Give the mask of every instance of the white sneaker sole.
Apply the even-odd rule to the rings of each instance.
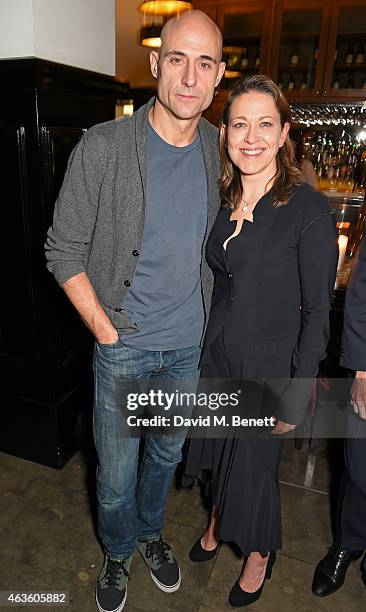
[[[121,612],[123,609],[125,605],[127,597],[127,586],[124,598],[121,604],[116,608],[112,610],[106,610],[100,606],[98,599],[97,594],[96,592],[95,595],[96,602],[99,612]]]
[[[163,591],[167,593],[172,593],[178,590],[180,586],[181,582],[181,576],[180,567],[179,570],[179,578],[176,584],[169,586],[162,584],[154,575],[150,569],[150,574],[152,579],[159,588]]]

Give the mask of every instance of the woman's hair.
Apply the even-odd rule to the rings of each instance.
[[[234,85],[229,94],[223,110],[222,126],[228,126],[230,113],[233,101],[239,96],[253,91],[271,95],[280,116],[281,128],[286,122],[291,124],[291,111],[288,103],[283,93],[271,79],[264,75],[254,75],[243,78]],[[274,178],[273,189],[276,206],[286,204],[290,198],[296,185],[301,184],[301,173],[295,159],[294,148],[288,135],[285,142],[276,155],[277,170]],[[233,163],[227,153],[225,140],[224,129],[220,130],[220,153],[221,169],[219,182],[221,190],[222,205],[226,208],[237,209],[241,200],[243,191],[240,171]]]

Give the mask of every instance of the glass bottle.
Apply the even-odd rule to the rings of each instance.
[[[249,62],[248,55],[248,51],[246,43],[243,47],[241,56],[241,60],[240,65],[241,69],[246,69],[248,66]]]
[[[300,89],[303,90],[307,89],[308,87],[307,78],[306,80],[306,75],[303,73],[300,84]]]
[[[290,75],[287,87],[289,91],[295,88],[295,77],[293,71]]]
[[[255,63],[255,67],[259,67],[260,65],[260,47],[258,46],[256,46]]]
[[[350,43],[348,46],[346,53],[345,63],[348,65],[349,65],[353,64],[354,58],[354,54],[353,45]]]
[[[340,85],[339,82],[339,78],[337,73],[335,73],[334,78],[332,85],[332,88],[335,89],[339,89]]]
[[[297,45],[295,45],[292,50],[290,63],[295,66],[296,65],[299,63],[299,51]]]
[[[362,43],[360,43],[357,49],[355,63],[359,65],[364,63],[365,61],[365,54],[364,47]]]
[[[351,71],[348,76],[348,79],[346,84],[346,88],[349,89],[353,89],[354,87],[354,83],[353,74]]]

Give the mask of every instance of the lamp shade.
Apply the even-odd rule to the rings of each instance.
[[[151,15],[173,15],[185,10],[189,10],[193,9],[191,0],[145,0],[140,6],[140,12]]]
[[[140,29],[140,45],[153,48],[157,48],[161,46],[161,40],[160,36],[162,28],[162,25],[148,25]]]

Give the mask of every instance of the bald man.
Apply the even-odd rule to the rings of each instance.
[[[94,369],[94,439],[99,461],[97,471],[98,529],[106,557],[96,586],[96,603],[101,612],[119,612],[125,606],[131,561],[136,547],[141,554],[156,585],[167,593],[177,591],[181,580],[179,565],[161,533],[167,492],[181,454],[184,435],[145,435],[145,445],[139,462],[140,439],[124,429],[128,417],[139,404],[139,392],[154,390],[169,393],[193,391],[197,382],[200,347],[211,295],[211,273],[202,256],[207,238],[219,207],[217,130],[200,116],[210,104],[226,66],[221,62],[222,42],[220,31],[208,16],[198,11],[191,11],[169,21],[163,29],[161,49],[150,54],[151,71],[157,82],[157,95],[130,118],[94,126],[84,135],[72,154],[55,209],[53,223],[48,232],[46,246],[47,265],[95,338]],[[161,414],[168,414],[159,406]]]

